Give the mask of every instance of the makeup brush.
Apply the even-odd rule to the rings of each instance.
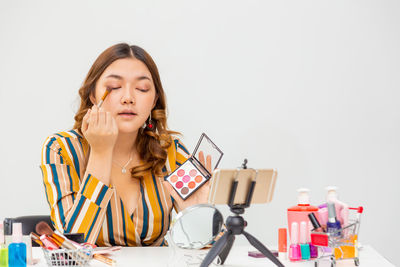
[[[30,235],[31,239],[36,242],[36,243],[42,247],[46,248],[45,247],[43,243],[40,239],[40,236],[33,232],[31,232]]]
[[[77,249],[73,243],[67,239],[55,233],[47,223],[43,221],[40,221],[36,226],[36,231],[40,234],[45,234],[52,238],[55,241],[65,248],[74,250]],[[112,259],[102,255],[94,255],[94,258],[107,264],[111,265],[115,265],[116,261]],[[83,253],[80,253],[80,257],[85,257],[88,256]]]
[[[99,108],[100,108],[108,94],[110,93],[112,89],[111,88],[107,88],[100,101],[97,106]]]
[[[76,249],[74,245],[67,240],[60,236],[54,233],[54,232],[51,228],[46,222],[42,221],[36,225],[36,232],[40,234],[41,235],[46,235],[50,237],[56,241],[63,247],[69,249]]]

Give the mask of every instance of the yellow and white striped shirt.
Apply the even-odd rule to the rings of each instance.
[[[122,201],[113,187],[105,184],[90,174],[84,177],[84,172],[89,146],[84,137],[75,130],[65,132],[60,132],[50,136],[46,139],[42,149],[41,167],[47,200],[51,210],[51,219],[55,228],[65,233],[84,233],[86,242],[95,243],[100,246],[110,246],[114,245],[129,246],[159,246],[164,245],[164,237],[169,227],[174,200],[163,187],[162,183],[163,177],[156,177],[149,171],[140,182],[140,193],[138,206],[131,216],[124,208]],[[174,139],[173,143],[167,150],[168,156],[164,169],[169,175],[186,160],[189,155],[188,151],[178,139]]]

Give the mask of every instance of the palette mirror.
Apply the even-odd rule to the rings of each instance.
[[[200,204],[189,207],[178,213],[168,232],[168,242],[172,242],[171,246],[176,246],[180,248],[189,249],[200,249],[213,242],[214,238],[220,233],[223,223],[223,217],[219,210],[214,206],[207,204]]]

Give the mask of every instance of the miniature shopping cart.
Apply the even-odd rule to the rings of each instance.
[[[331,264],[331,267],[335,267],[338,260],[353,259],[356,266],[359,266],[358,239],[359,235],[360,219],[361,215],[363,211],[363,207],[356,208],[348,208],[351,210],[355,210],[357,211],[356,215],[354,219],[350,220],[348,225],[338,230],[327,233],[311,231],[311,243],[319,248],[319,255],[315,262],[315,267],[319,267],[319,260],[330,260]]]
[[[77,266],[82,267],[87,266],[90,260],[93,256],[92,249],[86,248],[76,249],[74,250],[66,249],[48,250],[43,248],[44,255],[47,263],[49,267],[56,266]]]

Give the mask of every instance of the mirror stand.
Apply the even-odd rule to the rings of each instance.
[[[249,242],[253,246],[270,260],[277,266],[284,267],[284,265],[258,240],[254,236],[243,230],[248,224],[240,214],[243,214],[245,211],[250,205],[256,182],[254,179],[251,183],[247,195],[245,204],[234,204],[234,200],[239,181],[235,180],[231,187],[228,206],[229,204],[230,210],[236,215],[232,216],[229,216],[226,221],[226,226],[227,230],[218,240],[213,246],[199,267],[208,267],[218,255],[223,265],[231,249],[235,239],[235,235],[239,235],[243,234]],[[247,159],[245,159],[241,169],[247,169]]]

